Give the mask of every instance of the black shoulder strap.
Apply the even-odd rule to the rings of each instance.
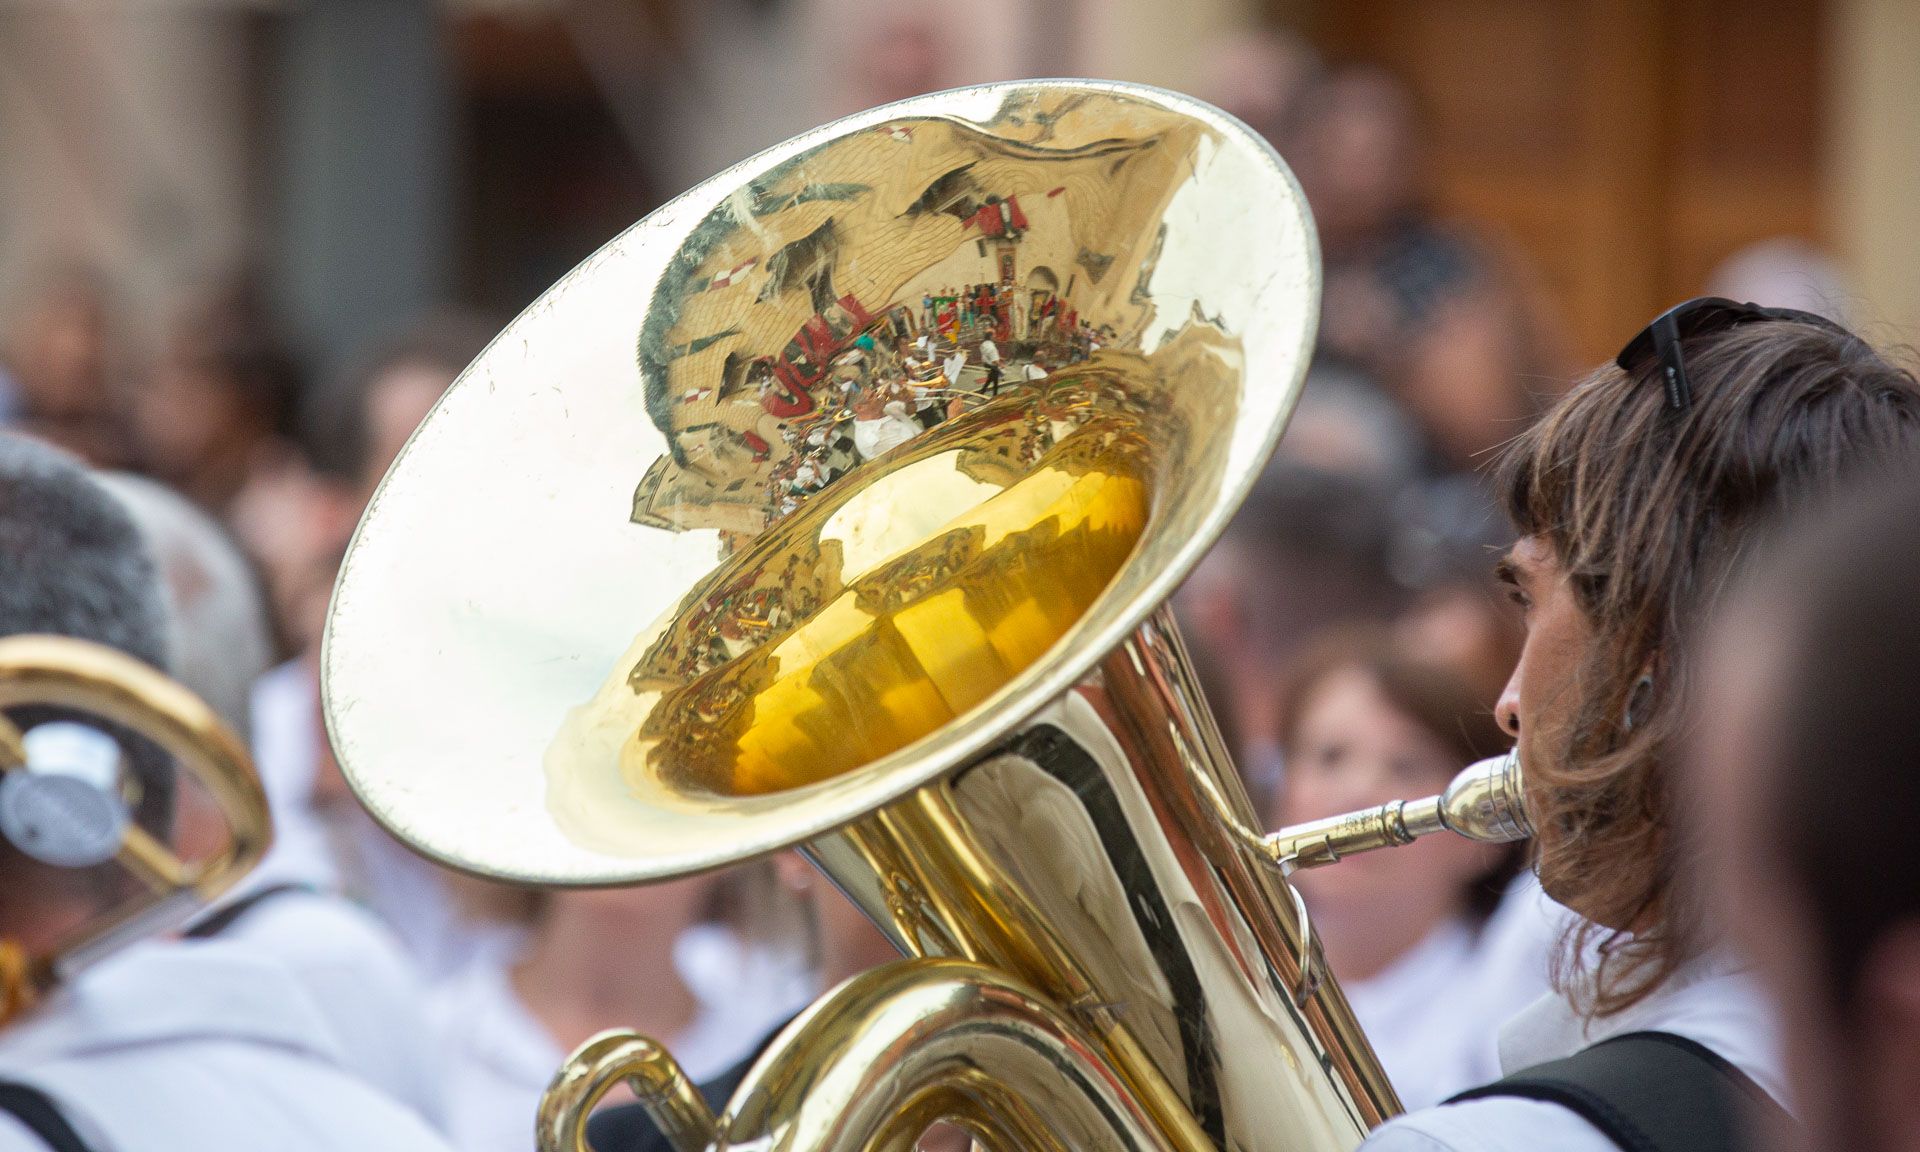
[[[220,908],[192,925],[181,934],[187,939],[209,939],[221,935],[252,911],[267,901],[287,894],[313,891],[308,885],[293,883],[281,883],[262,887]]]
[[[44,1092],[29,1085],[8,1081],[0,1081],[0,1111],[12,1115],[49,1146],[52,1152],[91,1152],[90,1148],[66,1119],[55,1102]]]
[[[1609,1038],[1566,1058],[1525,1069],[1500,1081],[1456,1095],[1449,1102],[1506,1096],[1527,1098],[1557,1104],[1579,1114],[1627,1152],[1736,1152],[1753,1146],[1751,1133],[1757,1125],[1787,1124],[1785,1111],[1744,1073],[1716,1053],[1688,1038],[1665,1032],[1636,1032]]]

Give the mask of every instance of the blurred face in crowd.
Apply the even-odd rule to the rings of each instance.
[[[1523,614],[1525,637],[1519,658],[1496,705],[1496,718],[1505,732],[1514,737],[1522,765],[1546,763],[1566,745],[1560,737],[1571,727],[1581,699],[1576,684],[1577,671],[1595,634],[1591,621],[1579,604],[1568,576],[1552,547],[1539,536],[1527,536],[1517,542],[1500,565],[1499,574]],[[1550,837],[1550,830],[1542,828],[1543,838]]]
[[[25,407],[35,415],[55,418],[97,414],[110,405],[106,390],[108,328],[105,305],[96,291],[81,283],[57,287],[29,307],[11,334],[6,353],[16,386],[22,390]]]
[[[1281,147],[1294,102],[1315,71],[1316,63],[1312,50],[1294,36],[1267,29],[1241,29],[1213,45],[1208,57],[1207,99],[1243,121],[1277,147]]]
[[[1338,667],[1309,685],[1288,743],[1277,823],[1294,823],[1399,799],[1425,797],[1443,789],[1463,764],[1446,742],[1396,705],[1369,671],[1357,666]],[[1405,847],[1353,857],[1337,867],[1304,872],[1294,877],[1325,937],[1333,968],[1348,978],[1365,978],[1412,946],[1437,925],[1464,911],[1469,885],[1491,868],[1496,856],[1486,847],[1458,837],[1430,837]]]
[[[1289,156],[1308,199],[1324,245],[1330,255],[1367,240],[1412,204],[1417,189],[1418,159],[1414,141],[1415,117],[1411,101],[1401,83],[1385,72],[1356,68],[1325,81],[1302,98],[1301,127],[1292,140]]]
[[[1480,701],[1497,700],[1516,663],[1523,636],[1516,614],[1502,604],[1491,588],[1478,581],[1456,580],[1427,590],[1394,624],[1395,639],[1404,650],[1416,653],[1460,677]]]
[[[1435,449],[1454,469],[1471,470],[1484,465],[1487,453],[1520,431],[1531,414],[1525,358],[1528,336],[1516,301],[1495,285],[1484,284],[1441,301],[1403,350],[1404,358],[1396,378],[1396,392],[1431,438]]]
[[[401,451],[409,438],[451,384],[457,372],[444,366],[425,361],[402,361],[387,368],[369,390],[367,405],[368,456],[362,480],[365,494],[370,496]]]
[[[178,481],[211,455],[250,440],[260,432],[239,391],[202,352],[186,340],[172,348],[148,381],[134,392],[133,414],[136,433],[146,464],[161,477]]]

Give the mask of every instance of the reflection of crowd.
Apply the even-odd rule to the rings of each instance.
[[[170,320],[142,355],[107,283],[82,270],[58,269],[33,280],[0,320],[0,412],[11,430],[57,443],[97,468],[144,473],[108,482],[168,583],[173,669],[249,733],[279,826],[275,854],[208,940],[152,945],[105,971],[141,1013],[169,997],[244,1037],[236,1083],[281,1076],[321,1103],[293,1113],[314,1147],[433,1148],[432,1128],[475,1152],[527,1148],[533,1102],[561,1053],[604,1026],[635,1026],[670,1040],[697,1076],[722,1085],[811,992],[888,954],[883,943],[794,862],[637,891],[529,895],[446,874],[402,849],[355,806],[326,745],[316,687],[324,607],[347,536],[388,464],[494,325],[451,313],[427,318],[373,348],[339,380],[311,381],[257,294],[242,287],[211,293]],[[1221,100],[1271,137],[1296,168],[1322,231],[1327,287],[1320,354],[1278,456],[1177,602],[1194,652],[1264,813],[1277,822],[1435,790],[1458,764],[1500,742],[1490,720],[1524,633],[1487,578],[1489,550],[1509,540],[1481,465],[1556,399],[1570,375],[1550,311],[1523,262],[1495,237],[1432,214],[1422,196],[1417,110],[1393,77],[1371,69],[1323,69],[1295,43],[1268,38],[1219,56]],[[1301,882],[1328,957],[1409,1105],[1431,1104],[1496,1072],[1495,1027],[1548,983],[1548,956],[1572,913],[1551,902],[1513,857],[1438,840],[1347,863]],[[1110,343],[1049,288],[983,282],[927,289],[837,352],[805,403],[764,364],[745,377],[790,450],[772,479],[775,506],[789,512],[839,477],[986,403],[1006,402]],[[1904,984],[1868,962],[1878,944],[1864,937],[1835,957],[1835,1009],[1913,1022]],[[1839,658],[1804,671],[1810,687],[1881,725],[1906,714],[1865,690],[1911,683],[1910,651],[1890,651],[1856,693]],[[1776,297],[1814,266],[1804,250],[1776,245],[1729,266],[1733,294]],[[1791,870],[1825,902],[1792,913],[1841,921],[1865,902],[1889,924],[1913,914],[1882,886],[1851,894],[1797,862]],[[1875,586],[1828,589],[1822,615],[1864,631],[1911,602],[1853,608],[1904,586],[1897,565]],[[1898,791],[1912,749],[1863,747],[1844,762],[1872,790]],[[1817,789],[1823,764],[1800,737],[1772,766],[1782,794]],[[15,1031],[0,1032],[0,1080],[86,1061],[18,1046]],[[1884,565],[1916,562],[1857,526],[1840,545]],[[606,1118],[606,1152],[650,1141],[629,1109]],[[55,1083],[83,1114],[114,1111],[78,1072]],[[8,563],[73,543],[0,531]],[[91,496],[67,465],[32,457],[17,467]],[[1891,833],[1870,845],[1891,864],[1831,860],[1832,868],[1904,868]],[[11,472],[0,519],[32,519]],[[1014,204],[988,201],[1003,236],[1019,236]],[[1803,1024],[1837,1053],[1844,1029],[1820,1018]],[[1798,584],[1784,575],[1753,596],[1788,601]],[[133,1042],[116,1032],[84,1038],[97,1049]],[[379,1118],[382,1144],[345,1117]],[[154,1147],[117,1128],[113,1147]],[[0,917],[18,914],[0,875]],[[201,1058],[191,1047],[164,1049],[176,1063]]]
[[[1048,377],[1049,364],[1080,363],[1099,347],[1096,334],[1075,311],[1057,303],[1052,293],[1028,293],[1035,302],[1028,311],[1014,307],[1020,293],[1008,286],[983,283],[922,294],[918,322],[900,312],[874,323],[831,360],[824,379],[779,427],[790,452],[771,472],[771,508],[782,517],[857,465],[875,459],[979,405],[999,398],[1007,381],[1029,386]],[[757,368],[762,390],[777,386],[774,368]]]

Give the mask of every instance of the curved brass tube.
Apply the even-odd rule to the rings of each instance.
[[[589,1115],[615,1083],[625,1082],[676,1152],[702,1152],[714,1141],[718,1123],[707,1103],[668,1051],[650,1038],[631,1030],[617,1029],[596,1034],[567,1058],[542,1096],[536,1119],[536,1140],[540,1152],[591,1152],[584,1133]]]
[[[990,1148],[1066,1152],[1095,1148],[1134,1152],[1215,1152],[1193,1121],[1153,1117],[1100,1054],[1097,1044],[1060,1008],[1017,978],[995,968],[956,959],[913,959],[882,966],[840,985],[784,1031],[755,1065],[708,1139],[686,1095],[684,1077],[660,1047],[631,1033],[607,1033],[590,1041],[568,1060],[541,1103],[541,1152],[587,1152],[580,1130],[592,1103],[617,1079],[638,1074],[650,1079],[635,1089],[679,1152],[751,1147],[756,1152],[909,1152],[928,1127],[943,1120],[964,1128]]]
[[[1,965],[0,1009],[22,1010],[46,988],[130,941],[178,926],[248,873],[264,854],[271,841],[271,823],[265,797],[247,751],[204,702],[182,686],[137,659],[103,645],[61,636],[32,635],[0,638],[0,709],[37,705],[58,706],[99,717],[141,734],[172,756],[179,769],[197,779],[219,807],[229,831],[228,844],[209,859],[188,863],[136,824],[125,828],[115,860],[144,883],[152,898],[83,929],[48,956],[27,957],[15,950]],[[0,716],[0,773],[23,768],[26,759],[18,728]]]

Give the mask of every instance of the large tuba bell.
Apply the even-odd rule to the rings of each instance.
[[[716,1121],[658,1050],[634,1037],[602,1040],[561,1076],[542,1122],[552,1144],[575,1139],[580,1115],[613,1076],[630,1076],[682,1147],[896,1148],[944,1117],[996,1146],[1292,1150],[1347,1148],[1398,1105],[1276,865],[1410,836],[1403,814],[1371,820],[1372,838],[1322,830],[1285,844],[1250,832],[1251,812],[1164,603],[1232,515],[1275,443],[1304,376],[1318,314],[1318,250],[1300,189],[1269,146],[1216,108],[1133,84],[1052,81],[993,85],[918,98],[848,118],[785,143],[687,192],[604,247],[522,314],[456,382],[389,473],[358,532],[336,590],[323,668],[331,733],[350,782],[378,820],[449,866],[535,885],[633,884],[713,868],[797,844],[913,959],[849,983],[793,1024]]]

